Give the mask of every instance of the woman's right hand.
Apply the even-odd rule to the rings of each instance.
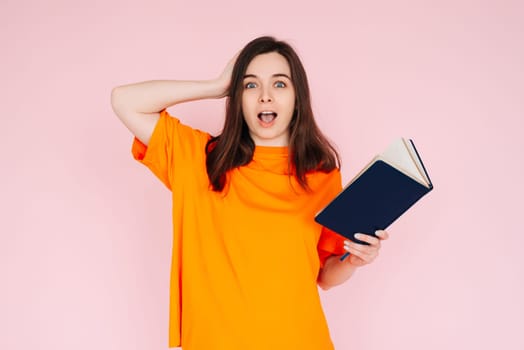
[[[218,97],[224,97],[228,95],[229,90],[232,76],[233,68],[237,59],[240,53],[236,53],[234,57],[230,59],[223,71],[220,75],[216,80],[217,83],[221,92],[220,96]]]
[[[111,94],[111,102],[114,112],[132,133],[143,143],[147,145],[160,115],[160,111],[171,106],[182,102],[224,97],[228,95],[234,65],[238,56],[237,53],[228,63],[218,78],[209,80],[195,81],[161,80],[146,81],[115,87]]]

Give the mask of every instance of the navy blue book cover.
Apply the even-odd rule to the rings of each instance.
[[[359,232],[374,235],[375,230],[385,229],[406,211],[416,202],[433,188],[431,181],[428,188],[385,162],[381,160],[377,160],[355,180],[340,193],[329,205],[316,215],[315,221],[357,243],[364,243],[354,238],[354,234]]]

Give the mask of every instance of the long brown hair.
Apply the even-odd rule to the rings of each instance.
[[[213,191],[221,192],[226,184],[228,171],[247,164],[252,160],[255,144],[249,133],[242,110],[243,79],[250,61],[258,55],[273,52],[277,52],[287,59],[291,72],[291,79],[295,88],[295,110],[289,126],[289,166],[301,187],[308,191],[306,173],[314,171],[328,172],[340,166],[339,156],[335,149],[321,132],[315,122],[311,105],[309,86],[304,68],[298,56],[292,47],[287,43],[268,36],[263,36],[255,39],[248,43],[239,54],[233,69],[230,86],[226,103],[226,112],[225,123],[221,134],[210,139],[206,146],[206,162],[207,172]]]

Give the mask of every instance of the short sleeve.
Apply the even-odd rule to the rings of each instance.
[[[179,120],[169,115],[167,111],[163,110],[157,123],[147,146],[135,137],[132,146],[132,154],[134,159],[148,167],[159,180],[160,180],[171,190],[174,182],[175,166],[175,162],[182,163],[187,160],[194,160],[197,155],[205,156],[205,144],[210,135],[181,124]]]
[[[323,267],[327,258],[333,255],[342,255],[346,252],[344,248],[344,242],[345,238],[333,231],[325,227],[322,227],[321,235],[317,246],[320,262],[321,267]]]
[[[321,267],[323,267],[327,258],[333,255],[341,255],[345,253],[344,246],[344,242],[345,238],[337,233],[325,227],[322,227],[320,236],[317,247]],[[334,198],[335,198],[342,189],[340,169],[336,169],[328,175],[328,181],[323,182],[323,194],[322,207],[326,205]]]

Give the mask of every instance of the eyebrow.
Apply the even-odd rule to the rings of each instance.
[[[290,81],[292,80],[287,74],[281,73],[275,73],[277,74],[273,74],[272,77],[284,77],[290,80]],[[243,77],[244,79],[249,78],[259,78],[256,75],[252,74],[247,74]]]

